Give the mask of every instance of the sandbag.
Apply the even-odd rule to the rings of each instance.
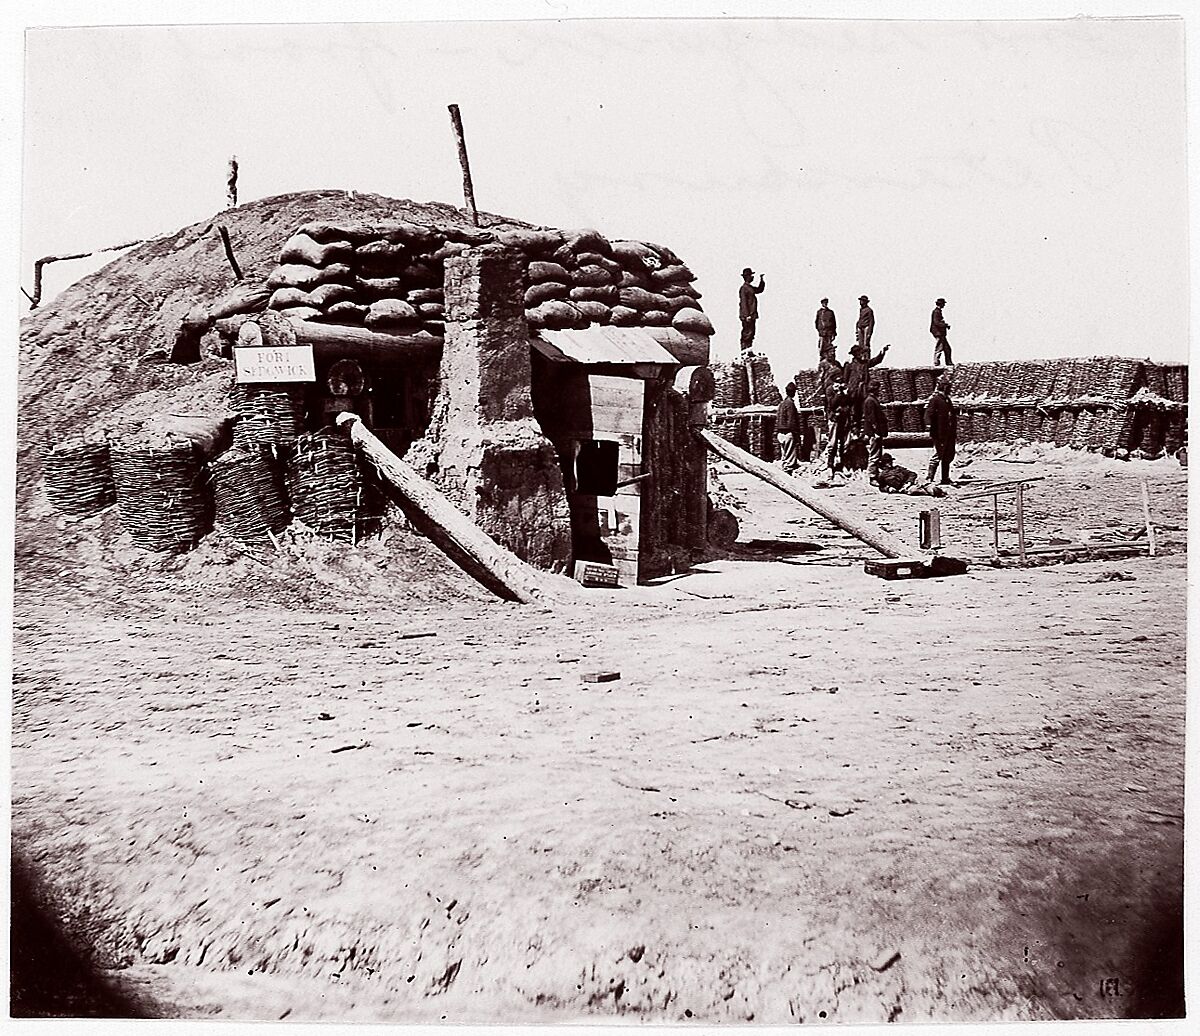
[[[611,242],[611,252],[614,258],[622,264],[626,269],[641,270],[646,269],[644,261],[647,257],[653,256],[657,265],[658,257],[652,248],[643,242],[621,240]]]
[[[606,257],[612,254],[611,244],[598,230],[591,228],[563,231],[563,242],[577,257],[580,253],[593,252]]]
[[[355,244],[369,240],[377,235],[373,227],[363,221],[333,221],[321,220],[307,223],[301,226],[297,232],[306,235],[319,243],[326,243],[343,239]]]
[[[677,329],[683,331],[689,331],[711,336],[714,332],[713,326],[708,316],[698,309],[685,308],[675,313],[669,322]]]
[[[564,282],[570,280],[570,274],[567,269],[557,263],[542,261],[531,261],[528,266],[528,273],[530,281],[534,283],[551,281]]]
[[[610,323],[611,313],[610,307],[599,301],[579,300],[572,303],[592,323],[604,325]]]
[[[499,231],[495,236],[497,242],[507,247],[514,248],[532,255],[543,255],[553,251],[563,244],[565,238],[561,232],[553,230],[538,230],[530,228]]]
[[[568,292],[568,286],[564,283],[553,281],[545,281],[530,285],[524,294],[526,308],[534,308],[545,302],[556,299],[565,299]]]
[[[459,256],[468,250],[469,246],[465,244],[456,242],[447,242],[430,254],[430,260],[434,262],[444,262],[445,259]]]
[[[620,303],[644,312],[648,310],[655,309],[663,311],[667,310],[667,301],[664,296],[637,288],[620,288],[619,293]]]
[[[558,300],[551,300],[526,311],[526,316],[531,326],[537,328],[560,329],[582,329],[589,325],[589,319],[575,306]]]
[[[314,305],[313,299],[309,293],[294,287],[284,287],[274,290],[268,302],[268,308],[278,310],[298,306],[310,306]]]
[[[269,276],[267,282],[268,288],[275,289],[286,287],[294,287],[302,289],[308,289],[314,287],[328,279],[324,276],[325,270],[316,267],[298,264],[287,264],[276,267]]]
[[[378,224],[379,232],[378,236],[392,243],[403,243],[416,250],[427,248],[440,245],[443,239],[438,232],[429,227],[406,221],[390,221],[390,222]]]
[[[338,302],[351,301],[356,297],[355,289],[347,285],[338,283],[327,283],[314,288],[309,294],[309,303],[323,310]]]
[[[419,315],[417,310],[410,304],[400,299],[394,298],[385,298],[372,303],[365,318],[365,322],[368,327],[373,329],[401,325],[411,325],[419,322]]]
[[[614,326],[635,326],[639,324],[641,315],[636,309],[622,305],[616,305],[611,308],[610,317],[610,323]]]
[[[416,306],[416,310],[421,317],[425,319],[444,318],[444,304],[430,302],[428,303],[421,303]]]
[[[404,294],[407,301],[414,305],[418,305],[422,303],[444,303],[444,291],[441,287],[435,288],[424,287],[411,289]]]
[[[571,277],[572,283],[578,286],[599,286],[612,284],[614,280],[614,274],[602,267],[593,265],[591,266],[584,266],[572,272]]]
[[[340,322],[356,324],[364,322],[369,310],[369,306],[347,301],[333,303],[325,312],[327,317]]]
[[[322,312],[321,310],[310,306],[293,306],[276,311],[291,321],[307,321],[316,319],[320,317]]]
[[[281,249],[279,261],[282,264],[298,264],[314,266],[324,266],[331,262],[343,260],[353,253],[353,245],[346,239],[337,239],[321,244],[305,233],[297,233],[287,240]]]
[[[576,255],[579,267],[598,266],[606,270],[615,277],[619,277],[622,270],[621,264],[596,252],[583,252]]]
[[[704,296],[690,284],[678,283],[680,284],[668,284],[660,286],[656,288],[661,294],[667,298],[682,297],[699,300]]]
[[[380,238],[374,238],[357,246],[354,251],[355,257],[359,259],[369,258],[373,260],[380,258],[394,259],[401,262],[408,262],[409,250],[404,244],[393,242]]]
[[[408,284],[405,278],[395,276],[377,278],[359,277],[355,279],[355,284],[360,295],[367,299],[372,300],[383,298],[394,298],[405,295]]]
[[[653,309],[642,312],[642,324],[646,326],[669,326],[672,322],[672,318],[670,314],[664,310]]]
[[[689,268],[681,264],[672,264],[651,272],[650,276],[653,283],[657,286],[676,284],[689,283],[695,279],[694,275]]]
[[[155,414],[141,423],[140,434],[156,441],[186,441],[191,443],[201,457],[208,459],[214,458],[229,448],[232,443],[233,420],[226,415],[197,415]]]
[[[422,262],[415,262],[402,269],[400,276],[412,287],[436,287],[443,285],[443,271],[440,265]]]
[[[673,315],[678,312],[684,309],[700,309],[696,299],[692,297],[684,295],[685,296],[670,297],[666,298],[666,310]]]
[[[496,235],[493,231],[471,227],[453,227],[446,230],[447,240],[474,246],[496,241]]]
[[[619,302],[619,291],[615,285],[603,285],[599,286],[576,286],[569,289],[568,294],[569,300],[573,302],[586,301],[599,302],[610,306]]]

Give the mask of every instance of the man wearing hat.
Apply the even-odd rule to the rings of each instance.
[[[942,308],[946,304],[946,300],[942,298],[937,298],[931,317],[930,333],[935,337],[935,348],[933,365],[938,367],[940,358],[944,355],[946,367],[952,366],[951,350],[946,334],[950,326],[944,319]]]
[[[743,282],[739,290],[739,314],[742,326],[741,339],[741,350],[746,353],[751,349],[755,333],[758,310],[757,295],[765,289],[765,278],[759,275],[759,284],[756,288],[752,283],[754,272],[749,266],[742,271]]]
[[[875,323],[874,313],[870,307],[868,296],[859,296],[860,308],[859,318],[856,325],[857,339],[857,345],[862,352],[869,356],[870,350],[870,343]]]
[[[925,419],[935,450],[929,461],[927,481],[932,482],[940,465],[942,485],[950,485],[949,468],[955,454],[957,413],[950,396],[951,381],[949,375],[943,374],[938,378],[935,391],[930,397],[925,409]]]
[[[819,337],[819,360],[833,357],[835,350],[833,341],[836,336],[836,317],[833,311],[828,306],[829,298],[823,298],[820,303],[820,307],[816,313],[815,322],[815,327]]]

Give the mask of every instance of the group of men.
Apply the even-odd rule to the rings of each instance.
[[[765,290],[765,278],[748,267],[742,271],[743,282],[739,288],[739,316],[742,328],[740,345],[743,352],[751,351],[756,332],[758,313],[758,295]],[[952,354],[947,335],[950,326],[944,318],[943,307],[947,304],[945,299],[938,297],[931,315],[930,332],[935,339],[933,366],[939,366],[944,361],[946,368],[953,365]],[[819,340],[819,361],[835,358],[836,315],[830,307],[828,298],[822,298],[816,314],[815,325]],[[870,342],[875,326],[875,317],[866,295],[859,297],[860,311],[856,326],[856,348],[869,354]],[[753,283],[757,275],[758,285]]]
[[[836,359],[836,316],[823,298],[814,323],[819,340],[818,390],[823,401],[829,436],[824,459],[832,475],[846,466],[847,451],[865,443],[868,480],[883,492],[902,488],[891,470],[885,473],[880,469],[895,467],[886,461],[882,445],[890,430],[886,414],[878,399],[879,383],[870,376],[870,369],[883,361],[891,345],[872,355],[870,343],[876,321],[868,297],[860,296],[860,312],[856,327],[856,340],[845,366]],[[950,377],[943,373],[925,408],[926,423],[934,446],[927,479],[931,483],[940,466],[942,485],[950,484],[949,467],[955,453],[956,412],[950,397]],[[794,382],[787,385],[776,415],[776,431],[783,469],[790,474],[798,467],[796,435],[800,428]],[[935,338],[935,367],[943,357],[950,368],[951,355],[946,333],[949,327],[941,313],[946,300],[938,298],[931,320],[931,333]],[[757,290],[746,276],[743,283],[755,295],[762,290],[761,276]]]

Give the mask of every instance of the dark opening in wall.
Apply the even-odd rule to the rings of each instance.
[[[579,494],[602,496],[612,496],[617,489],[619,444],[614,440],[584,440],[579,442],[575,462],[575,474],[576,490]]]

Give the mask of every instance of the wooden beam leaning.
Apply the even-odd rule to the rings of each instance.
[[[911,547],[898,538],[878,528],[844,508],[835,507],[802,482],[754,456],[706,429],[697,428],[693,431],[703,440],[712,452],[745,471],[763,480],[827,519],[846,532],[890,558],[906,558],[919,557],[921,552]]]
[[[497,543],[457,508],[435,487],[391,451],[367,429],[357,415],[342,412],[337,418],[337,425],[347,432],[355,446],[376,469],[382,480],[398,494],[411,522],[457,564],[500,597],[522,603],[552,603],[561,595],[552,590],[543,574]]]

